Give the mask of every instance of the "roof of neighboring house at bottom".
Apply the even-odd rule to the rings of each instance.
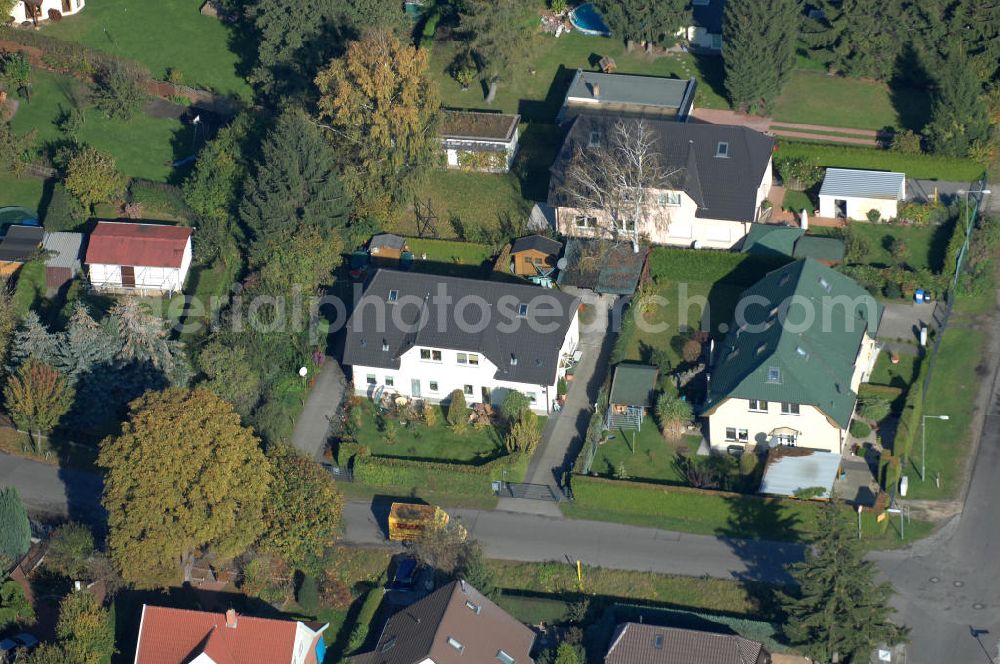
[[[439,589],[424,599],[395,614],[386,625],[374,650],[354,658],[355,664],[415,664],[430,660],[437,664],[488,663],[498,664],[500,652],[506,653],[514,664],[530,664],[530,652],[535,639],[534,633],[466,582],[456,581]]]
[[[761,643],[733,634],[724,634],[646,624],[626,623],[618,627],[605,659],[605,664],[756,664],[764,647]]]
[[[715,353],[708,396],[704,412],[708,414],[727,397],[813,405],[844,429],[848,426],[857,398],[850,385],[863,336],[874,337],[884,308],[871,295],[850,278],[812,259],[805,259],[787,265],[771,272],[741,295],[741,300],[752,304],[742,308],[745,320],[733,322],[728,335]]]
[[[181,268],[185,249],[194,229],[189,227],[136,223],[100,221],[90,235],[85,260],[86,264],[123,265],[127,266]]]
[[[204,653],[217,664],[273,664],[291,662],[298,623],[294,621],[266,619],[238,615],[235,627],[227,627],[227,618],[225,613],[205,612],[144,605],[138,642],[135,664],[183,664]],[[315,655],[309,655],[305,661],[309,664],[316,664]]]

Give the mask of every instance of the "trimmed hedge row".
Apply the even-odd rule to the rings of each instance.
[[[906,398],[893,444],[893,453],[896,458],[909,459],[914,441],[919,434],[923,410],[924,385],[929,362],[925,359],[921,359],[917,375],[908,392]]]
[[[663,528],[746,539],[765,539],[781,541],[801,541],[815,529],[818,503],[800,500],[773,498],[745,494],[615,480],[579,475],[574,475],[572,482],[575,505],[584,508],[652,518]]]
[[[899,398],[904,393],[902,388],[885,385],[867,383],[863,383],[859,386],[858,393],[859,399],[872,398],[872,397],[883,398],[891,402]]]
[[[792,259],[764,257],[732,252],[656,247],[651,251],[648,261],[651,276],[656,280],[711,282],[719,282],[750,286],[758,281],[769,272],[788,263]]]
[[[505,456],[480,465],[426,461],[373,456],[365,448],[354,443],[341,443],[337,462],[347,465],[353,459],[353,477],[356,482],[372,486],[411,489],[422,489],[439,492],[468,495],[493,496],[492,481],[504,479],[504,470],[508,471],[507,480],[516,480],[518,467],[524,465],[522,455],[517,454]]]
[[[129,69],[138,73],[145,79],[151,78],[149,70],[142,64],[72,42],[56,39],[32,30],[15,29],[0,25],[0,41],[8,41],[42,51],[41,60],[47,67],[65,73],[73,73],[90,77],[104,67],[117,63],[125,64]]]
[[[969,182],[979,179],[985,170],[981,165],[969,159],[944,157],[924,154],[914,155],[872,148],[833,145],[826,143],[779,139],[777,146],[777,153],[781,159],[800,158],[819,166],[893,171],[904,172],[911,178]]]

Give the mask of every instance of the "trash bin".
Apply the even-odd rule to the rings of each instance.
[[[914,295],[914,299],[916,303],[924,303],[926,299],[925,295],[925,291],[922,289],[917,289]]]

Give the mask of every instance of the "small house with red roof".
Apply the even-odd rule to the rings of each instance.
[[[232,608],[224,613],[196,611],[144,605],[136,650],[135,664],[321,664],[325,655],[323,632],[329,625],[307,624],[302,622],[259,618],[239,615]]]
[[[166,294],[181,292],[192,261],[192,228],[186,227],[143,223],[100,221],[90,235],[85,258],[89,279],[95,289],[116,292],[128,292],[137,291],[144,294]]]

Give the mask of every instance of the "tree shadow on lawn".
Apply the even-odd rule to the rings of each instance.
[[[546,201],[548,197],[550,169],[562,145],[565,132],[557,125],[534,122],[527,126],[520,139],[518,154],[512,169],[519,180],[522,198],[531,201]]]
[[[930,119],[932,98],[927,91],[933,81],[920,56],[909,43],[897,59],[894,75],[888,84],[890,95],[890,101],[897,114],[901,128],[920,133]]]
[[[699,74],[700,75],[702,84],[707,85],[713,92],[724,100],[728,100],[728,95],[725,86],[725,74],[722,57],[718,56],[698,55],[692,55]]]
[[[575,69],[569,69],[560,63],[545,97],[543,101],[524,99],[519,100],[518,111],[523,121],[531,122],[554,123],[576,71]]]

